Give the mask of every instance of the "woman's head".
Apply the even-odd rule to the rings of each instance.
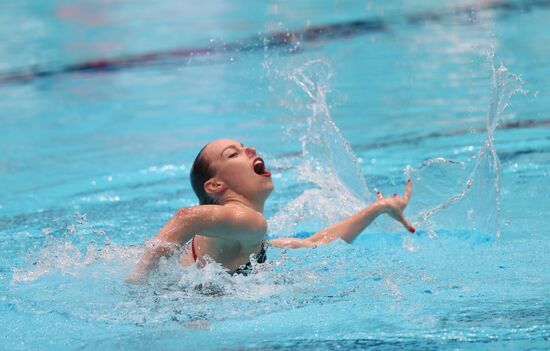
[[[229,139],[220,139],[209,143],[201,149],[193,164],[190,175],[192,187],[201,205],[221,203],[226,198],[240,196],[252,202],[259,202],[263,204],[273,189],[273,183],[271,179],[271,174],[266,168],[263,160],[256,155],[256,150],[252,147],[247,147],[236,141]]]

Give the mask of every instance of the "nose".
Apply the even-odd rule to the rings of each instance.
[[[248,157],[251,157],[256,156],[256,149],[253,147],[247,147],[246,149],[246,153]]]

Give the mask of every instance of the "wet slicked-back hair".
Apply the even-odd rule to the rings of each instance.
[[[190,173],[190,179],[193,190],[199,200],[200,205],[216,204],[217,203],[215,199],[207,194],[204,188],[204,183],[214,176],[214,171],[211,166],[211,162],[204,154],[205,149],[208,144],[207,143],[200,151],[196,157],[192,166]]]

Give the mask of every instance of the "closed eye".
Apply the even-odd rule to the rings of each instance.
[[[234,152],[230,154],[229,157],[230,158],[234,158],[238,156],[238,152]]]

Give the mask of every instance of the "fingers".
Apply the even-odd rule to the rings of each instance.
[[[401,222],[406,229],[411,233],[415,233],[416,230],[415,229],[413,225],[406,219],[402,213],[401,213],[398,218],[399,222]]]
[[[407,182],[405,193],[404,192],[403,198],[407,203],[412,193],[412,182],[410,178]]]
[[[378,191],[377,194],[377,199],[383,199],[383,197],[380,191]]]

